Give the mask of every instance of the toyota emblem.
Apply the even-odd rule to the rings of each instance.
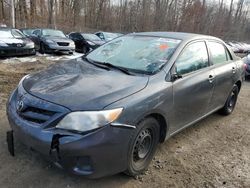
[[[18,101],[17,104],[17,111],[20,112],[23,110],[24,106],[24,105],[23,101]]]

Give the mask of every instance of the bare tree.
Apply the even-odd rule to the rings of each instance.
[[[53,20],[54,16],[54,11],[53,13],[54,9],[54,4],[55,0],[48,0],[48,27],[50,27],[54,28],[55,27],[54,22],[54,18]]]
[[[117,1],[111,0],[15,0],[15,16],[17,27],[47,27],[63,29],[64,31],[69,32],[74,30],[90,32],[98,30],[104,30],[125,32],[148,31],[176,31],[200,33],[214,35],[225,39],[246,40],[250,39],[249,33],[250,27],[249,7],[246,0],[230,0],[228,5],[226,0],[213,1],[199,0],[121,0]],[[10,0],[0,0],[0,20],[6,19],[6,23],[11,23],[10,17]]]

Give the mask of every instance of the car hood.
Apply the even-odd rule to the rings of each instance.
[[[6,39],[1,38],[0,41],[1,42],[8,44],[21,44],[29,42],[31,42],[31,40],[25,38],[21,39],[13,38],[4,38]]]
[[[64,106],[73,111],[86,110],[101,110],[110,104],[135,93],[145,88],[148,82],[148,77],[144,76],[134,76],[128,75],[116,70],[106,70],[95,66],[84,61],[80,58],[63,63],[58,63],[43,71],[29,76],[23,81],[23,86],[26,91],[31,94],[42,99]]]
[[[61,37],[47,36],[43,36],[43,39],[46,40],[51,40],[55,42],[74,42],[70,39],[65,37]]]

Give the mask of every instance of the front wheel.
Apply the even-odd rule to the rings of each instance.
[[[148,167],[153,157],[159,142],[160,132],[160,126],[158,122],[158,121],[153,118],[147,118],[142,121],[137,127],[133,136],[132,137],[129,148],[127,166],[126,174],[131,176],[135,176],[140,174],[145,171]]]
[[[224,106],[219,112],[220,114],[224,115],[228,115],[232,113],[235,107],[237,101],[239,90],[238,86],[236,85],[235,84],[229,96],[228,97],[226,102]]]
[[[42,54],[46,53],[45,52],[45,45],[42,43],[41,42],[39,52]]]

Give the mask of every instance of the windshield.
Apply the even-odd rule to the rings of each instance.
[[[12,29],[12,35],[16,38],[25,38],[26,37],[21,31],[14,29]]]
[[[45,29],[43,31],[42,29],[42,34],[43,36],[47,36],[62,37],[66,37],[64,33],[63,32],[59,30]]]
[[[32,34],[34,30],[35,29],[26,29],[22,30],[23,33],[28,36],[32,35]]]
[[[93,34],[80,34],[85,38],[83,39],[94,41],[100,41],[101,39],[97,36]]]
[[[20,31],[13,29],[11,30],[1,30],[0,33],[0,38],[25,38],[25,37]]]
[[[121,67],[137,72],[142,72],[148,74],[152,74],[160,70],[168,61],[171,57],[181,40],[172,39],[168,38],[163,38],[147,36],[142,36],[128,35],[116,39],[112,41],[107,43],[93,51],[89,53],[86,57],[91,60],[98,62],[109,63],[113,65]]]

